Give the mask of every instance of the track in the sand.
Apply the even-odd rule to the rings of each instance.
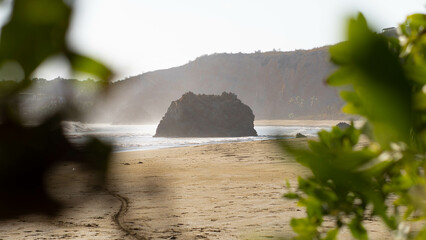
[[[125,234],[126,236],[130,236],[138,240],[148,240],[144,237],[138,234],[133,230],[125,225],[124,218],[128,210],[129,206],[129,202],[127,198],[122,196],[117,193],[112,192],[108,190],[106,190],[109,194],[120,200],[121,203],[119,211],[113,216],[113,220],[117,225]]]

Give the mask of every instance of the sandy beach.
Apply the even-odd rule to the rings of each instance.
[[[111,186],[111,190],[119,192],[128,198],[133,211],[129,211],[125,218],[128,223],[127,227],[139,235],[154,239],[238,239],[251,236],[262,236],[266,237],[275,236],[289,230],[285,228],[291,216],[299,214],[294,203],[287,203],[282,199],[286,178],[295,181],[297,174],[303,174],[305,170],[296,164],[287,156],[283,155],[277,146],[269,141],[259,142],[223,144],[171,149],[160,151],[132,152],[119,154],[122,164],[112,168],[111,176],[120,176],[120,172],[135,166],[125,177],[124,183],[127,189],[134,189],[134,191],[125,193],[119,184]],[[291,144],[302,145],[307,141],[297,140]],[[290,204],[288,212],[282,211],[283,206]],[[132,174],[135,170],[139,174]]]
[[[61,193],[60,198],[68,204],[61,214],[54,219],[37,216],[26,216],[0,223],[0,239],[236,239],[258,237],[270,238],[291,231],[288,224],[291,217],[303,214],[294,203],[282,198],[285,188],[286,178],[294,185],[297,175],[307,172],[288,156],[283,154],[273,141],[222,144],[146,151],[118,153],[114,154],[109,175],[108,191],[93,192],[82,182],[91,176],[76,166],[58,166],[48,181],[55,195]],[[296,145],[305,145],[306,139],[290,141]]]
[[[296,163],[290,155],[282,151],[276,140],[232,143],[155,150],[115,153],[110,168],[107,189],[94,192],[85,183],[92,175],[73,165],[58,166],[46,181],[51,186],[52,192],[67,204],[62,213],[54,219],[42,216],[24,216],[0,223],[0,239],[281,239],[293,236],[289,223],[291,218],[304,216],[304,209],[297,206],[296,202],[282,198],[287,179],[295,188],[298,176],[310,174],[307,170]],[[372,239],[385,239],[389,237],[378,221],[370,221],[367,226],[373,230]],[[307,147],[307,139],[290,139],[285,141],[292,146]]]

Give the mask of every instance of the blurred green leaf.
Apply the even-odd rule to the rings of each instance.
[[[346,79],[348,79],[354,90],[351,96],[347,92],[343,95],[348,101],[348,105],[344,107],[345,112],[360,114],[366,117],[371,123],[373,127],[373,131],[380,144],[386,147],[393,141],[402,140],[409,143],[409,133],[413,123],[411,109],[411,87],[404,75],[404,71],[400,64],[398,57],[389,46],[385,37],[374,33],[369,29],[362,15],[358,15],[358,19],[351,20],[349,26],[349,41],[343,45],[339,45],[336,49],[330,49],[331,58],[341,67],[339,71],[345,70],[347,74]],[[393,116],[399,116],[397,119]]]
[[[367,240],[368,238],[367,233],[364,227],[362,226],[361,221],[360,219],[356,218],[354,218],[348,225],[349,228],[352,234],[356,239]]]
[[[347,56],[351,55],[350,54],[349,50],[350,50],[349,46],[349,42],[345,41],[347,42],[342,42],[335,45],[331,46],[329,50],[330,54],[331,61],[338,65],[341,65],[346,64],[351,61],[350,60]],[[345,78],[347,77],[349,76],[345,76]]]
[[[352,70],[349,68],[340,68],[330,75],[327,79],[327,83],[332,86],[338,86],[347,85],[351,83],[352,83],[353,79]]]
[[[298,194],[294,193],[288,193],[284,194],[284,197],[290,199],[298,199],[299,198]]]
[[[324,239],[325,240],[333,240],[337,238],[337,235],[339,231],[339,229],[333,229],[329,231]]]
[[[310,223],[308,219],[303,218],[299,219],[293,218],[290,223],[295,233],[296,232],[298,235],[299,236],[295,239],[306,240],[311,239],[315,239],[318,234],[315,227]]]
[[[46,58],[64,51],[66,47],[65,43],[66,33],[69,24],[69,20],[71,13],[71,8],[62,1],[54,0],[15,0],[14,3],[12,15],[9,22],[3,27],[1,36],[0,47],[0,62],[7,60],[15,60],[21,64],[27,78]]]
[[[415,237],[415,240],[422,240],[426,239],[426,228],[422,229]]]
[[[111,152],[111,146],[105,144],[94,138],[78,147],[70,143],[63,132],[61,123],[73,107],[69,102],[59,109],[53,112],[39,123],[34,123],[30,125],[20,109],[23,91],[31,86],[33,82],[29,79],[31,74],[48,57],[59,54],[68,54],[74,69],[94,74],[106,82],[112,74],[110,70],[100,63],[82,55],[70,54],[66,42],[66,35],[70,21],[72,3],[68,5],[61,0],[14,0],[11,19],[2,29],[0,45],[0,67],[7,63],[14,63],[24,75],[24,81],[0,81],[0,191],[2,195],[0,199],[0,219],[15,217],[22,214],[40,213],[54,215],[60,210],[61,204],[49,192],[45,184],[46,175],[52,166],[64,161],[73,161],[87,167],[96,173],[98,182],[93,184],[104,184]]]
[[[112,76],[112,72],[105,66],[99,62],[90,58],[71,52],[67,52],[67,56],[69,59],[74,70],[82,72],[91,74],[97,77],[101,80],[101,82],[105,84],[109,82],[108,81]]]

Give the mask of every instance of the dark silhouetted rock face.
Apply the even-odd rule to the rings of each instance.
[[[308,137],[300,133],[297,133],[296,136],[296,138],[305,138]]]
[[[349,126],[350,128],[350,124],[349,124],[345,122],[339,122],[336,126],[338,127],[342,130],[344,130],[348,128]]]
[[[251,136],[257,136],[257,132],[254,129],[254,115],[250,107],[242,103],[235,94],[225,92],[220,95],[197,95],[189,91],[178,100],[172,102],[163,118],[160,122],[157,128],[155,137],[228,137]]]

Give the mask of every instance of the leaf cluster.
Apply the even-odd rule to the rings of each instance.
[[[285,197],[298,200],[299,204],[306,208],[307,217],[292,220],[291,224],[297,235],[296,239],[336,239],[340,229],[347,226],[355,239],[369,239],[365,223],[375,217],[379,217],[396,236],[402,239],[410,238],[423,239],[426,235],[426,227],[409,232],[403,226],[409,222],[423,220],[426,216],[426,206],[424,202],[426,195],[426,179],[425,175],[426,159],[425,151],[426,141],[426,89],[425,85],[426,77],[426,15],[419,14],[411,15],[400,27],[401,39],[387,37],[370,30],[364,17],[360,13],[357,18],[349,21],[348,41],[336,45],[330,48],[331,59],[339,67],[326,81],[333,86],[349,86],[348,90],[341,92],[341,97],[348,103],[342,108],[345,113],[361,115],[366,121],[365,126],[358,130],[353,126],[343,130],[335,127],[330,131],[320,131],[318,141],[309,141],[309,150],[295,149],[283,144],[284,148],[295,156],[297,161],[311,170],[312,176],[298,179],[298,191],[286,193]],[[326,231],[324,225],[325,218],[333,223],[331,230]],[[361,134],[368,138],[361,146],[359,141]]]

